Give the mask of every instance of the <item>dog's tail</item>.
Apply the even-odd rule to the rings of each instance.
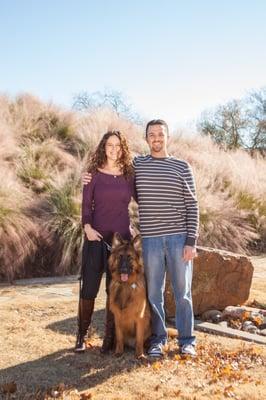
[[[167,331],[168,337],[173,338],[177,337],[178,335],[177,329],[173,328],[167,328]]]

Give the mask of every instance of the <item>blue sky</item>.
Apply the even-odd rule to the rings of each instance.
[[[101,90],[107,87],[124,92],[135,106],[137,110],[147,118],[161,117],[166,119],[172,128],[198,117],[204,109],[236,97],[243,96],[248,90],[266,85],[266,2],[262,0],[182,0],[137,0],[133,1],[111,0],[0,0],[0,91],[12,95],[23,92],[29,92],[45,100],[50,100],[67,107],[71,107],[74,94],[84,90],[91,92]]]

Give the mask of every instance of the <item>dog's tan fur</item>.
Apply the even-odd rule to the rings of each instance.
[[[151,314],[146,292],[146,287],[142,257],[141,244],[140,236],[136,236],[131,242],[123,241],[119,235],[115,234],[113,241],[111,255],[109,259],[109,265],[112,276],[112,280],[110,286],[110,308],[114,315],[116,332],[116,347],[115,351],[116,355],[121,355],[124,350],[124,344],[135,347],[137,357],[143,357],[144,353],[144,342],[148,339],[151,334]],[[130,262],[132,267],[132,271],[129,276],[127,282],[122,282],[119,267],[119,263],[120,257],[125,254],[130,257]]]

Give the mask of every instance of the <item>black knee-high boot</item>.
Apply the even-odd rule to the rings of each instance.
[[[91,322],[91,318],[93,313],[95,300],[91,300],[85,299],[80,298],[79,304],[78,321],[78,330],[75,349],[75,352],[84,352],[85,350],[85,342],[84,340],[87,333],[87,331]]]

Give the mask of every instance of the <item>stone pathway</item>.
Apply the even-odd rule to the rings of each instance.
[[[19,280],[15,281],[14,285],[0,284],[0,303],[13,301],[13,302],[22,297],[26,300],[35,299],[42,299],[61,298],[66,297],[70,299],[76,300],[78,292],[79,285],[77,275],[72,275],[74,276],[58,277],[36,278]]]

